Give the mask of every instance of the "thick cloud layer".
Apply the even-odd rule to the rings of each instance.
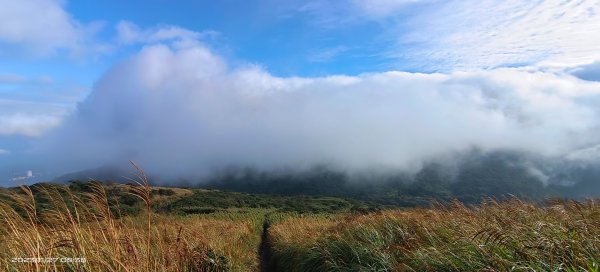
[[[148,46],[136,55],[111,69],[97,83],[91,95],[80,105],[77,113],[65,122],[64,126],[51,137],[44,147],[54,154],[52,161],[68,165],[74,170],[111,163],[124,163],[129,159],[137,160],[150,171],[168,176],[191,177],[220,167],[239,165],[267,168],[283,166],[303,167],[321,163],[328,163],[351,169],[363,169],[374,167],[405,169],[417,166],[424,160],[476,147],[485,150],[511,149],[552,157],[562,157],[597,143],[600,83],[581,80],[569,74],[559,74],[510,69],[448,74],[425,74],[396,72],[316,78],[281,78],[273,76],[259,67],[252,66],[231,68],[220,58],[201,45],[188,43],[172,47],[161,45]]]

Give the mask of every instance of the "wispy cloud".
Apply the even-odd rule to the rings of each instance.
[[[306,16],[319,28],[334,34],[342,28],[358,28],[367,25],[378,25],[369,29],[382,32],[377,35],[366,33],[356,34],[376,39],[371,46],[381,52],[381,59],[395,60],[397,69],[416,71],[454,71],[484,69],[500,67],[539,66],[555,69],[583,65],[600,59],[600,39],[595,38],[600,31],[600,2],[593,0],[567,1],[549,0],[522,1],[518,0],[451,0],[447,1],[431,0],[350,0],[342,1],[314,0],[306,2],[298,7],[297,12]]]
[[[370,17],[377,18],[392,16],[399,12],[404,10],[412,4],[428,2],[437,1],[435,0],[352,0],[351,3],[355,5],[362,12]]]
[[[345,46],[335,46],[337,47],[328,48],[311,52],[307,57],[307,59],[311,62],[329,62],[331,61],[341,54],[346,53],[349,49],[349,48]]]
[[[301,13],[309,14],[314,22],[320,27],[325,28],[331,28],[346,27],[350,24],[362,23],[374,20],[385,19],[405,12],[415,4],[420,4],[432,2],[440,0],[312,0],[303,2],[295,9]]]
[[[552,67],[564,67],[583,64],[600,59],[600,41],[597,37],[600,32],[600,2],[591,0],[573,1],[539,0],[533,1],[505,0],[489,0],[485,1],[473,0],[462,1],[452,0],[444,3],[440,2],[426,12],[417,13],[408,22],[408,29],[402,29],[403,33],[396,33],[398,37],[397,50],[390,50],[390,55],[413,66],[430,70],[466,70],[484,68],[536,65]]]
[[[66,116],[76,107],[76,103],[82,100],[88,92],[88,90],[80,86],[61,83],[56,83],[52,77],[46,76],[36,76],[28,77],[15,74],[8,74],[0,82],[0,137],[5,136],[22,135],[32,137],[42,136],[46,131],[59,125]]]
[[[199,32],[171,25],[162,25],[147,29],[143,29],[131,22],[127,21],[121,21],[116,25],[117,35],[117,41],[122,44],[130,44],[141,43],[143,44],[172,41],[191,41],[205,39],[219,35],[219,33],[215,31],[205,31]]]
[[[4,149],[0,149],[0,156],[3,155],[9,155],[10,153],[9,151]]]
[[[5,74],[0,73],[0,84],[9,84],[20,83],[26,80],[26,76],[25,78],[24,76],[12,73],[3,73]]]
[[[50,76],[46,75],[42,75],[35,77],[26,76],[14,73],[0,73],[0,88],[3,85],[7,85],[20,86],[30,84],[50,84],[54,82],[54,79]]]

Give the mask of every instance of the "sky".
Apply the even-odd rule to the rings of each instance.
[[[410,168],[429,158],[474,147],[487,150],[515,149],[553,157],[585,159],[598,157],[596,137],[600,124],[598,112],[600,105],[600,0],[444,0],[314,0],[134,1],[0,0],[0,105],[0,185],[14,183],[10,179],[30,171],[47,178],[71,171],[134,159],[169,177],[188,176],[233,164],[268,167],[329,162],[352,168],[375,167]]]

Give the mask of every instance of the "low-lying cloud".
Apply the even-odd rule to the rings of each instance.
[[[355,76],[332,76],[316,78],[277,78],[258,66],[231,67],[221,58],[202,45],[189,43],[178,47],[163,45],[146,46],[139,53],[112,68],[97,82],[91,95],[79,105],[77,112],[65,121],[63,126],[52,134],[40,148],[54,155],[52,161],[76,170],[111,163],[124,163],[129,159],[137,160],[149,171],[171,177],[191,177],[206,173],[212,169],[234,165],[252,166],[266,169],[276,167],[307,167],[323,162],[349,169],[363,169],[374,167],[405,169],[417,166],[424,161],[441,155],[464,151],[474,147],[484,150],[517,150],[550,157],[564,157],[578,150],[597,144],[600,102],[600,83],[582,80],[566,73],[549,73],[519,69],[503,69],[445,74],[426,74],[399,72],[374,73]]]

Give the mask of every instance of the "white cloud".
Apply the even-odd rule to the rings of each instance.
[[[0,149],[0,156],[3,155],[9,155],[10,153],[9,151],[4,149]]]
[[[143,29],[131,22],[127,21],[121,21],[116,25],[117,33],[117,41],[123,44],[144,43],[154,43],[168,41],[192,41],[211,36],[218,35],[217,32],[211,31],[198,32],[179,27],[178,26],[166,25],[148,29]]]
[[[192,46],[174,49],[163,45],[146,46],[139,54],[116,66],[100,79],[92,93],[79,107],[78,112],[49,140],[54,148],[48,154],[61,154],[63,158],[53,156],[53,160],[74,167],[87,167],[134,158],[157,173],[179,175],[194,175],[203,170],[232,164],[265,167],[309,165],[327,161],[350,168],[377,166],[404,168],[438,155],[478,147],[485,150],[507,149],[524,151],[547,156],[562,156],[580,148],[597,144],[598,118],[600,83],[579,80],[571,75],[510,69],[444,74],[425,74],[398,72],[312,78],[277,78],[257,67],[228,68],[226,62],[202,46]]]
[[[46,131],[59,125],[62,120],[62,116],[34,115],[17,114],[13,115],[0,115],[0,136],[15,135],[23,135],[33,137],[40,136]]]
[[[48,75],[30,76],[25,76],[13,73],[8,73],[4,74],[0,74],[0,139],[4,136],[10,136],[21,135],[33,137],[41,136],[49,130],[59,125],[62,121],[62,119],[75,109],[77,103],[86,97],[90,90],[86,88],[72,83],[56,82],[55,79]]]
[[[471,0],[463,1],[453,0],[433,6],[425,12],[419,12],[408,23],[410,29],[400,28],[399,48],[391,51],[394,56],[406,60],[417,66],[422,62],[426,68],[445,70],[465,70],[503,66],[518,66],[535,65],[549,67],[566,67],[584,64],[600,59],[600,40],[597,35],[600,31],[600,2],[593,0],[569,1],[547,0],[531,1],[509,0]]]
[[[43,135],[51,129],[56,127],[61,124],[63,119],[72,111],[75,105],[70,103],[58,103],[46,101],[42,102],[10,99],[0,99],[0,137],[5,136],[21,135],[31,137],[38,137]]]
[[[19,1],[7,0],[0,0],[0,47],[6,53],[18,52],[38,57],[51,55],[60,50],[66,50],[73,55],[78,55],[87,53],[110,50],[107,46],[93,41],[93,35],[103,26],[98,23],[85,25],[73,19],[71,15],[64,10],[63,1],[57,0],[23,0]]]

